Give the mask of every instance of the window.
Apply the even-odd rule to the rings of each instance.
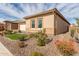
[[[42,18],[39,18],[38,21],[38,28],[42,28]]]
[[[32,20],[32,28],[35,28],[35,20]]]
[[[11,29],[18,29],[18,24],[16,23],[12,23],[11,25]]]

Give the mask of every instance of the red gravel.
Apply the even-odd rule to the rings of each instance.
[[[4,45],[13,55],[18,56],[31,56],[31,53],[34,52],[39,52],[46,56],[56,56],[60,55],[60,54],[53,43],[53,41],[48,44],[45,45],[47,46],[41,46],[43,47],[37,46],[37,41],[34,39],[30,39],[26,41],[25,40],[25,44],[29,44],[23,48],[19,48],[17,44],[18,42],[19,41],[14,41],[7,39],[4,37],[0,36],[0,43],[1,41]]]
[[[19,48],[17,44],[17,41],[13,41],[5,38],[5,37],[0,36],[0,41],[10,52],[14,55],[24,55],[20,52],[23,50]]]

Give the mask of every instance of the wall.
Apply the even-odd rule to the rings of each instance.
[[[26,32],[30,32],[30,19],[27,19],[26,22]]]
[[[0,31],[3,31],[5,29],[5,25],[1,23],[0,24]]]
[[[23,32],[27,31],[26,30],[26,23],[25,22],[21,22],[20,24],[19,22],[19,30],[21,30]]]
[[[5,23],[5,29],[8,30],[18,30],[18,23],[6,22]]]
[[[54,15],[53,14],[50,14],[46,15],[42,15],[37,17],[31,18],[26,20],[26,31],[29,32],[37,32],[43,29],[44,27],[46,29],[46,33],[49,34],[54,34]],[[38,26],[37,19],[41,17],[42,17],[43,19],[42,24],[42,28],[38,28],[38,27],[37,24]],[[31,20],[34,19],[35,21],[35,25],[36,23],[35,28],[31,28]]]
[[[43,28],[46,28],[46,33],[49,34],[54,34],[54,15],[53,14],[51,15],[44,16],[43,23]]]
[[[6,30],[11,30],[11,23],[7,22],[6,21],[5,26]]]
[[[67,32],[69,27],[69,24],[56,14],[55,15],[55,34],[59,34]]]

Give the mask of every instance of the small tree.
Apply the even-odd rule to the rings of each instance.
[[[45,29],[44,29],[41,31],[36,33],[35,32],[33,36],[37,39],[37,44],[40,46],[45,46],[45,42],[48,36],[47,35],[45,32]]]
[[[76,18],[76,22],[79,27],[79,18]]]

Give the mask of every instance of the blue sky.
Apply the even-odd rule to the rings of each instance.
[[[75,18],[79,18],[79,4],[77,3],[68,3],[70,4],[66,3],[36,3],[38,4],[34,3],[25,3],[27,4],[23,3],[5,3],[7,4],[4,3],[2,4],[0,4],[0,21],[7,20],[19,20],[23,18],[25,16],[26,16],[37,13],[43,11],[50,9],[57,8],[63,15],[70,23],[76,23]]]

